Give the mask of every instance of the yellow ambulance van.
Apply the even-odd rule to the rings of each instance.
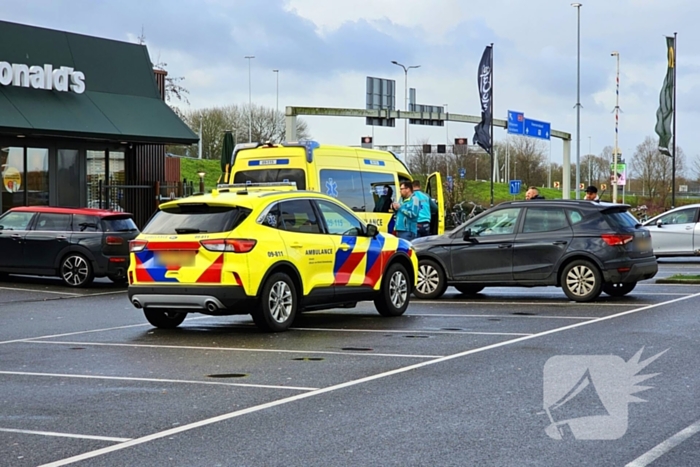
[[[277,144],[265,143],[249,143],[236,145],[229,165],[230,169],[224,177],[224,184],[290,182],[295,182],[298,190],[308,190],[324,193],[337,199],[351,209],[368,224],[374,224],[382,231],[392,233],[395,220],[390,204],[400,197],[399,187],[401,182],[414,180],[407,167],[393,152],[379,150],[342,146],[322,145],[315,141],[300,141]],[[445,213],[440,173],[430,174],[423,191],[436,201],[438,209],[431,218],[431,234],[443,234],[445,226]]]

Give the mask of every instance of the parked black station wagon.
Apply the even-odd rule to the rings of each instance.
[[[130,213],[84,208],[64,208],[30,206],[14,208],[0,216],[0,276],[11,273],[60,277],[67,286],[80,287],[89,285],[95,277],[107,277],[115,283],[126,283],[126,274],[129,264],[128,242],[140,233]]]
[[[612,296],[622,296],[632,291],[638,281],[655,277],[658,267],[652,248],[650,231],[642,226],[628,211],[629,205],[573,200],[531,200],[505,202],[483,213],[444,235],[421,238],[413,242],[419,261],[419,279],[414,293],[418,298],[433,299],[442,296],[448,286],[453,286],[465,294],[475,294],[490,286],[558,286],[572,301],[583,302],[595,300],[602,292]]]

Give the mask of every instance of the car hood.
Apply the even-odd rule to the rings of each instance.
[[[424,237],[416,238],[411,242],[415,249],[417,250],[432,246],[436,242],[443,242],[447,239],[449,239],[449,235],[443,234],[441,235],[433,235]]]

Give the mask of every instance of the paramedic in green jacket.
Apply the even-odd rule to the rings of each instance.
[[[420,207],[419,210],[419,214],[417,218],[417,238],[430,236],[431,208],[431,199],[427,194],[421,191],[421,184],[419,180],[414,180],[412,183],[414,197],[418,198]]]
[[[396,213],[396,223],[394,233],[397,237],[410,241],[414,240],[417,235],[417,222],[420,206],[420,202],[418,198],[414,196],[413,191],[412,182],[405,181],[400,184],[401,203],[394,203],[393,208]]]

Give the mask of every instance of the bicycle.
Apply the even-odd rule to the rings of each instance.
[[[453,206],[453,210],[451,214],[454,225],[458,226],[464,223],[468,220],[475,217],[479,214],[486,210],[484,207],[471,201],[464,201]],[[473,207],[468,214],[464,208],[464,204],[467,203]]]

